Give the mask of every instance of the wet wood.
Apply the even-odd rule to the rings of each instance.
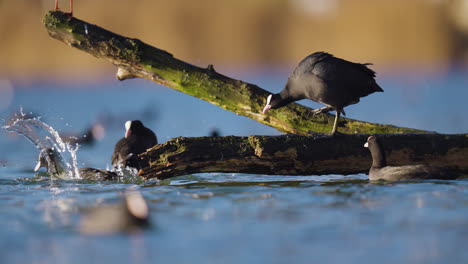
[[[172,54],[146,44],[140,40],[121,36],[58,11],[46,13],[44,24],[50,36],[101,59],[107,60],[118,67],[116,78],[123,80],[134,78],[144,78],[199,98],[240,115],[243,115],[284,132],[298,134],[271,137],[267,136],[198,138],[177,138],[156,146],[140,156],[149,161],[150,166],[141,170],[139,174],[144,178],[153,178],[164,179],[176,176],[205,172],[230,172],[275,175],[313,175],[336,174],[346,175],[365,172],[370,168],[371,161],[370,152],[362,146],[369,134],[382,133],[407,133],[379,135],[380,141],[386,148],[388,164],[397,165],[427,163],[452,167],[463,172],[468,172],[468,135],[406,134],[410,132],[425,132],[420,130],[372,123],[349,119],[344,119],[339,124],[339,131],[355,135],[341,134],[333,137],[325,134],[314,134],[310,137],[311,132],[330,132],[334,116],[329,114],[311,115],[311,109],[294,103],[280,109],[271,111],[266,115],[261,114],[268,92],[255,85],[227,77],[217,72],[213,66],[198,67],[175,58]]]
[[[141,158],[149,161],[150,166],[139,171],[139,175],[146,179],[152,178],[165,179],[177,176],[196,173],[213,172],[223,172],[276,175],[318,175],[335,174],[346,175],[360,173],[367,173],[371,165],[371,155],[367,148],[363,147],[369,134],[357,134],[353,135],[341,134],[334,136],[326,134],[318,134],[311,136],[285,135],[284,136],[214,137],[185,138],[179,137],[157,146],[142,154]],[[378,137],[386,152],[388,165],[429,164],[451,167],[461,172],[468,174],[468,134],[453,135],[433,134],[385,134]]]
[[[147,44],[137,39],[125,37],[111,32],[100,27],[83,21],[59,11],[51,11],[46,14],[43,21],[50,36],[63,42],[70,46],[81,50],[101,59],[105,59],[113,64],[118,68],[116,77],[120,80],[130,79],[138,77],[147,79],[201,99],[237,114],[245,116],[283,132],[303,135],[307,135],[311,132],[330,132],[333,125],[334,115],[326,114],[312,115],[310,108],[294,103],[279,109],[269,111],[267,115],[261,113],[269,92],[255,85],[227,77],[217,72],[212,64],[206,67],[198,67],[175,58],[172,54]],[[425,132],[420,130],[365,122],[346,118],[342,118],[339,124],[339,131],[345,133],[388,133]]]

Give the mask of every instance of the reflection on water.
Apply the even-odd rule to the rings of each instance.
[[[150,207],[152,228],[142,233],[99,237],[80,235],[76,227],[81,215],[81,208],[119,201],[121,192],[129,185],[121,184],[84,184],[69,182],[57,182],[53,185],[35,182],[0,181],[0,220],[4,226],[12,227],[0,232],[3,257],[9,263],[38,261],[52,258],[61,262],[82,263],[86,261],[111,261],[117,263],[125,263],[136,260],[147,263],[155,259],[165,262],[217,262],[221,257],[224,263],[292,262],[308,263],[312,260],[334,262],[392,263],[397,262],[425,263],[454,262],[468,257],[467,252],[458,248],[466,242],[468,231],[468,181],[433,181],[408,183],[372,184],[365,180],[358,179],[351,183],[345,179],[326,181],[310,181],[305,178],[300,181],[284,182],[270,182],[258,181],[260,177],[245,175],[236,175],[246,181],[225,183],[210,181],[211,175],[200,174],[187,185],[142,185],[139,189]]]

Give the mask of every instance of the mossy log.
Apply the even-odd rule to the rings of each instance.
[[[337,174],[346,175],[360,173],[366,173],[370,168],[372,159],[368,149],[363,147],[369,134],[357,134],[353,135],[341,134],[334,136],[323,134],[317,134],[312,136],[289,135],[279,136],[220,137],[176,138],[156,146],[139,156],[150,163],[150,167],[140,170],[139,175],[146,179],[150,178],[165,179],[181,175],[208,172],[229,172],[276,175],[314,175]],[[429,164],[449,167],[464,173],[468,174],[468,134],[453,135],[433,134],[383,134],[378,136],[380,142],[385,149],[388,165]]]
[[[330,132],[333,125],[334,116],[329,114],[321,114],[313,116],[310,108],[294,103],[280,109],[270,111],[266,116],[261,113],[269,92],[252,84],[230,78],[216,72],[211,64],[204,69],[177,59],[167,52],[146,44],[139,40],[118,35],[95,25],[83,21],[59,11],[52,11],[46,14],[43,21],[49,35],[71,46],[91,54],[98,58],[106,59],[118,67],[116,77],[120,80],[138,77],[147,79],[201,99],[227,110],[250,118],[283,132],[301,135],[308,135],[310,131],[317,132]],[[419,130],[359,121],[342,117],[338,130],[343,133],[390,133],[425,132]]]

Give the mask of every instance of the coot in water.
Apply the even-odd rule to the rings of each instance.
[[[123,200],[119,203],[107,205],[86,209],[85,215],[80,222],[79,229],[82,233],[94,235],[102,235],[123,232],[132,232],[139,231],[146,227],[150,226],[148,205],[142,195],[135,190],[127,190]]]
[[[73,145],[78,144],[82,146],[90,145],[94,144],[97,140],[99,140],[103,138],[105,134],[105,129],[103,125],[99,123],[95,123],[92,125],[84,131],[80,133],[77,134],[73,133],[63,133],[63,132],[60,134],[62,141],[69,143]]]
[[[387,166],[385,153],[380,144],[375,136],[370,136],[364,146],[365,147],[369,148],[372,158],[372,165],[369,172],[369,180],[373,181],[376,180],[397,181],[404,180],[438,179],[443,179],[448,180],[455,179],[463,175],[451,170],[448,168],[429,165],[417,165],[395,166]]]
[[[263,110],[264,115],[269,109],[276,109],[285,106],[289,103],[303,99],[308,99],[327,105],[319,109],[314,110],[313,114],[324,113],[334,110],[336,115],[332,131],[332,135],[336,133],[338,120],[340,116],[340,112],[344,114],[343,108],[349,105],[358,103],[361,97],[364,97],[374,92],[383,92],[383,89],[375,82],[375,72],[367,67],[368,63],[364,64],[350,62],[333,56],[333,55],[323,52],[317,52],[308,56],[301,61],[290,76],[284,89],[279,94],[272,94],[267,97],[267,102]]]
[[[147,164],[139,159],[138,155],[157,144],[157,138],[154,132],[144,126],[142,122],[138,120],[132,121],[126,121],[125,126],[126,130],[125,137],[119,140],[115,146],[114,152],[112,156],[112,164],[114,167],[118,167],[122,168],[129,167],[140,169],[147,166]]]
[[[44,149],[39,154],[39,159],[37,164],[34,170],[36,172],[42,167],[46,168],[49,174],[54,175],[60,175],[64,173],[66,169],[61,166],[62,162],[58,160],[60,157],[55,150],[51,149]],[[81,168],[77,171],[79,171],[80,177],[83,179],[97,181],[109,181],[118,179],[117,173],[101,169],[89,168]]]

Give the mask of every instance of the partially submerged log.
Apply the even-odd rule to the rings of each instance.
[[[330,132],[335,116],[328,114],[321,114],[313,116],[310,108],[294,103],[282,108],[271,111],[266,115],[261,113],[267,96],[271,93],[255,85],[230,78],[216,72],[212,64],[205,68],[198,67],[177,59],[167,52],[146,44],[139,40],[118,35],[95,25],[83,21],[59,11],[50,11],[44,18],[44,23],[50,36],[99,58],[106,59],[118,67],[116,78],[120,80],[138,77],[147,79],[204,100],[234,113],[245,116],[283,132],[303,135],[307,135],[311,132]],[[339,131],[343,133],[390,133],[425,132],[420,130],[366,122],[343,118],[339,124]]]
[[[362,147],[369,134],[425,132],[420,130],[366,122],[345,118],[339,124],[341,133],[367,133],[352,135],[340,134],[335,136],[316,134],[306,137],[311,132],[330,132],[334,117],[328,114],[312,115],[310,108],[294,103],[263,115],[261,111],[265,103],[268,92],[255,85],[230,78],[216,72],[212,64],[204,69],[174,58],[172,54],[144,43],[140,40],[121,36],[58,11],[48,12],[44,18],[44,23],[50,36],[99,58],[106,59],[118,67],[116,78],[123,80],[138,77],[147,79],[201,99],[237,114],[245,116],[283,132],[298,134],[271,137],[265,136],[233,137],[177,138],[156,146],[140,156],[149,161],[150,167],[142,169],[139,174],[144,178],[153,178],[164,179],[176,176],[204,172],[232,172],[277,175],[309,175],[340,174],[345,175],[365,172],[371,167],[371,157],[369,151]],[[412,134],[387,134],[379,136],[379,140],[385,146],[389,165],[399,165],[424,163],[451,167],[468,174],[468,135]]]
[[[140,170],[139,175],[146,179],[150,178],[165,179],[182,175],[207,172],[229,172],[276,175],[313,175],[336,174],[346,175],[360,173],[367,173],[371,165],[372,161],[369,150],[363,147],[369,134],[348,135],[344,134],[333,136],[321,134],[310,136],[287,135],[281,136],[260,136],[238,137],[233,136],[223,137],[175,138],[161,145],[157,145],[140,156],[149,161],[150,167]],[[386,152],[388,165],[430,164],[450,167],[468,175],[468,134],[451,135],[435,134],[385,134],[378,137]]]

